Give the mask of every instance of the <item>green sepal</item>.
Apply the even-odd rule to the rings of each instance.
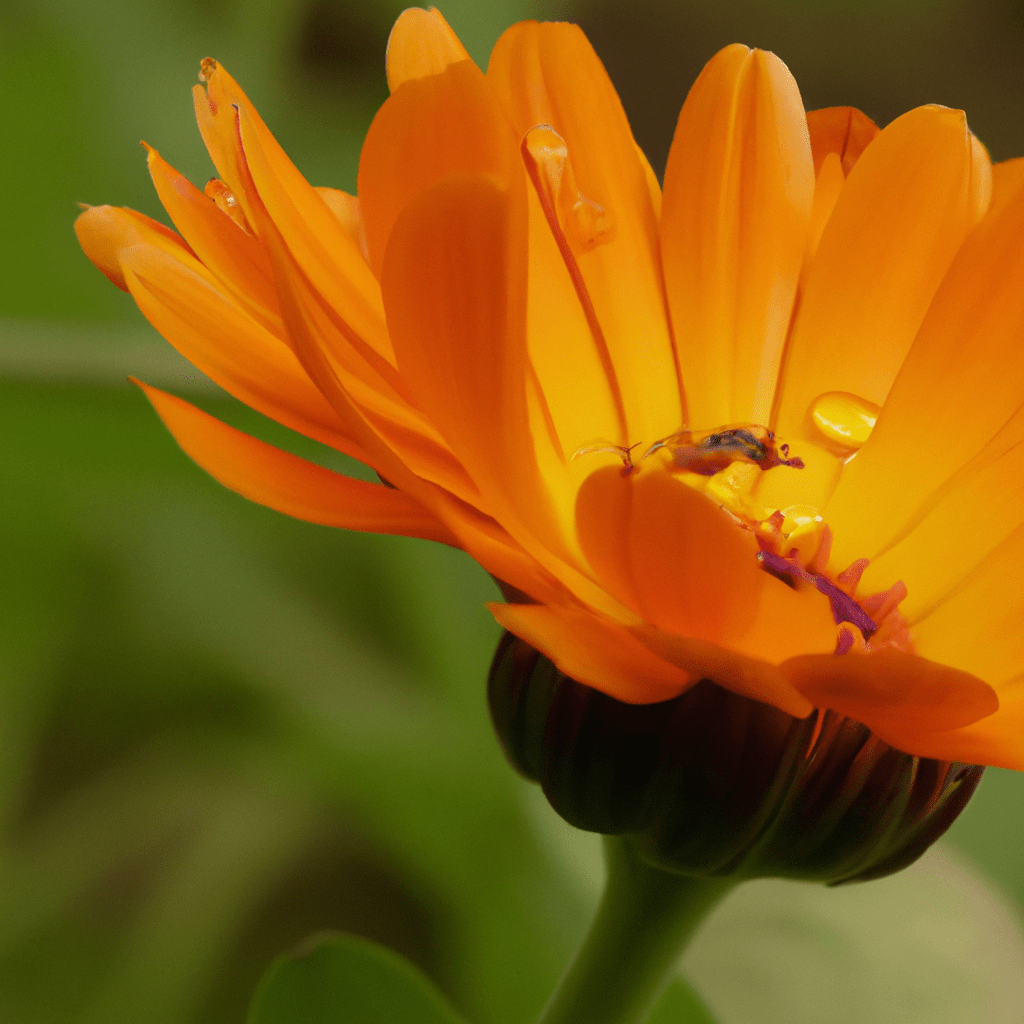
[[[466,1024],[420,969],[395,952],[368,940],[351,935],[323,934],[308,940],[298,952],[279,958],[264,976],[257,989],[247,1018],[248,1024]]]

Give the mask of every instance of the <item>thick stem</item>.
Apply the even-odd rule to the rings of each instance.
[[[669,979],[681,953],[707,914],[738,882],[734,879],[701,878],[662,871],[642,862],[625,842],[615,837],[605,837],[607,876],[605,891],[588,935],[536,1024],[639,1024]]]

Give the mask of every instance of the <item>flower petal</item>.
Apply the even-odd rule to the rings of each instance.
[[[127,208],[103,205],[87,207],[75,222],[75,231],[82,249],[93,264],[113,283],[123,291],[129,291],[120,262],[120,253],[131,246],[140,243],[152,245],[173,254],[193,255],[182,238],[152,218]]]
[[[164,234],[147,227],[140,236],[136,214],[107,207],[102,220],[110,238],[118,238],[124,247],[111,252],[123,270],[127,286],[145,317],[183,356],[233,396],[288,427],[364,461],[363,451],[354,443],[287,347],[250,317],[222,292],[214,277],[182,246],[168,248],[160,244]]]
[[[1024,620],[1024,588],[1020,585],[1024,575],[1024,527],[1020,527],[989,554],[983,563],[961,583],[957,589],[912,625],[911,636],[916,649],[925,656],[981,677],[999,689],[1005,683],[1024,675],[1024,632],[1019,624]]]
[[[138,382],[185,453],[221,484],[253,501],[299,519],[332,527],[417,537],[457,546],[455,538],[435,517],[402,491],[340,475],[258,440],[223,423],[180,398]]]
[[[733,519],[705,496],[666,472],[637,473],[629,532],[624,535],[645,621],[665,631],[721,643],[744,633],[757,610],[762,593],[771,578],[758,567],[756,542],[752,533],[738,528]]]
[[[921,323],[938,286],[962,242],[977,221],[982,197],[987,203],[988,157],[976,153],[962,112],[936,107],[921,107],[894,121],[875,139],[856,164],[838,198],[806,274],[800,307],[786,353],[774,427],[784,437],[817,439],[807,421],[808,408],[819,395],[832,390],[851,393],[881,406]]]
[[[1008,201],[993,209],[965,241],[938,290],[867,444],[846,467],[825,514],[835,533],[832,564],[841,568],[860,557],[875,558],[908,533],[934,505],[937,492],[960,470],[981,454],[1024,404],[1024,292],[1020,283],[1024,278],[1024,191],[1019,191]]]
[[[785,65],[771,54],[737,45],[724,49],[710,61],[690,91],[681,113],[666,168],[661,236],[666,285],[692,428],[703,429],[738,422],[767,423],[806,242],[814,190],[814,175],[806,121],[797,85]]]
[[[319,186],[315,189],[347,233],[356,243],[364,257],[367,258],[365,232],[360,204],[357,197],[339,189]]]
[[[502,111],[483,74],[472,62],[461,62],[448,66],[442,73],[410,80],[382,105],[370,127],[360,157],[358,189],[364,219],[370,263],[379,278],[391,230],[405,206],[422,191],[451,173],[492,174],[500,181],[508,180],[511,168],[519,163],[518,147]]]
[[[318,305],[321,301],[292,259],[272,221],[257,203],[254,210],[267,241],[287,332],[304,368],[358,444],[368,453],[365,460],[385,478],[416,499],[450,529],[460,547],[499,580],[538,600],[562,600],[566,590],[510,537],[502,526],[485,514],[414,471],[403,461],[407,452],[394,450],[386,439],[380,435],[340,381],[337,370],[321,345],[322,316],[327,314]]]
[[[1024,771],[1024,744],[1020,743],[1024,731],[1024,676],[1009,683],[997,688],[1000,705],[995,713],[972,724],[956,730],[922,735],[918,742],[921,756],[970,764],[980,764]]]
[[[525,258],[526,193],[521,167],[513,166],[504,192],[491,177],[451,177],[435,184],[408,205],[393,229],[381,277],[399,369],[418,405],[437,428],[481,491],[480,509],[498,521],[521,546],[584,601],[604,610],[617,609],[616,602],[571,565],[571,546],[539,475],[528,415],[525,322],[526,273]]]
[[[538,125],[550,125],[564,141],[579,191],[575,199],[590,211],[599,207],[608,224],[604,238],[583,243],[572,230],[565,232],[603,334],[625,412],[628,436],[617,440],[627,444],[643,440],[650,443],[678,429],[682,422],[680,389],[660,274],[657,219],[646,163],[637,148],[617,94],[599,58],[578,26],[561,23],[522,22],[505,31],[494,48],[487,71],[520,139]]]
[[[526,410],[524,325],[525,271],[518,247],[525,225],[512,223],[512,201],[489,180],[481,177],[440,181],[408,206],[394,229],[384,266],[383,287],[399,371],[415,403],[434,424],[484,493],[509,491],[526,507],[544,500],[537,492],[536,472]],[[523,188],[519,206],[525,207]]]
[[[823,159],[816,176],[815,190],[803,268],[801,274],[801,284],[806,276],[806,271],[820,242],[821,237],[845,183],[840,155],[836,153],[827,153]]]
[[[788,681],[779,667],[759,657],[746,655],[706,641],[667,633],[648,626],[632,627],[631,632],[653,652],[688,673],[695,679],[706,678],[738,694],[772,705],[797,718],[806,717],[813,709],[813,704]]]
[[[990,209],[995,210],[1010,202],[1014,197],[1024,186],[1024,156],[994,164],[992,170],[993,191]]]
[[[389,36],[386,53],[387,78],[389,90],[393,93],[406,81],[441,73],[451,64],[471,59],[461,42],[437,9],[408,8],[400,14]]]
[[[235,81],[214,61],[203,62],[208,93],[196,95],[197,111],[206,144],[220,172],[243,205],[250,223],[255,223],[253,186],[303,271],[351,331],[385,359],[393,357],[385,326],[378,284],[353,238],[341,226],[315,188],[308,183],[284,152]],[[240,136],[245,159],[237,143]]]
[[[211,271],[246,311],[274,333],[281,334],[281,321],[269,262],[257,239],[240,228],[233,220],[218,209],[215,203],[160,157],[156,150],[147,147],[149,168],[160,200],[171,219],[202,263]]]
[[[937,606],[1024,522],[1024,408],[1020,409],[978,456],[950,478],[922,508],[921,517],[907,534],[869,564],[861,578],[860,590],[865,593],[882,591],[900,578],[909,590],[899,609],[913,624]]]
[[[816,707],[832,709],[862,722],[887,743],[908,753],[921,754],[916,742],[924,734],[946,731],[967,725],[993,714],[1000,705],[993,687],[966,672],[901,651],[881,650],[864,654],[798,656],[781,665],[784,674]]]
[[[776,664],[798,653],[833,651],[837,633],[828,601],[813,588],[795,590],[761,570],[754,538],[705,496],[659,468],[624,476],[620,467],[608,466],[591,473],[579,491],[576,512],[581,547],[597,580],[622,603],[658,631],[659,643],[668,643],[661,635],[721,645],[743,660]],[[719,684],[735,688],[729,680],[712,675]]]
[[[623,702],[634,704],[654,703],[670,699],[682,692],[698,678],[659,657],[623,627],[576,607],[492,603],[487,606],[499,624],[524,640],[551,660],[565,675]]]
[[[851,107],[830,107],[807,112],[806,117],[809,131],[815,174],[819,175],[826,156],[834,153],[839,157],[844,175],[848,176],[852,168],[867,147],[879,133],[877,125],[858,109]]]

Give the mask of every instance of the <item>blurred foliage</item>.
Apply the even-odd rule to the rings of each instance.
[[[397,954],[379,945],[354,936],[327,936],[315,937],[292,955],[281,958],[262,981],[252,1004],[248,1024],[326,1024],[332,1020],[348,1024],[465,1024],[423,975]]]
[[[599,871],[590,838],[569,833],[503,762],[487,721],[482,682],[498,630],[482,606],[494,585],[460,553],[411,541],[341,533],[287,520],[218,488],[181,455],[139,394],[122,382],[129,371],[186,395],[227,420],[290,449],[346,469],[338,458],[239,407],[183,364],[80,254],[70,228],[78,202],[116,202],[161,216],[145,172],[140,137],[200,184],[212,173],[195,128],[188,91],[203,56],[216,55],[244,85],[299,166],[314,182],[353,189],[360,141],[384,94],[383,49],[398,0],[6,0],[0,8],[0,182],[6,205],[0,239],[0,403],[4,564],[0,585],[0,1018],[7,1024],[216,1024],[241,1020],[258,978],[279,953],[320,929],[348,931],[381,942],[416,962],[473,1022],[495,1024],[529,1021],[549,993],[583,928]],[[568,7],[527,0],[454,0],[442,9],[480,62],[504,25],[536,13],[581,19],[620,86],[639,138],[659,165],[688,84],[716,47],[737,38],[776,49],[794,68],[810,106],[857,102],[881,122],[926,99],[964,107],[998,158],[1024,152],[1024,9],[1019,0],[704,2],[594,0]],[[686,964],[692,979],[725,1023],[803,1019],[777,951],[799,967],[823,959],[841,974],[862,1019],[939,1024],[943,1010],[911,993],[907,1005],[871,1004],[887,997],[874,947],[915,978],[901,923],[927,921],[932,893],[946,894],[930,936],[964,955],[956,964],[930,957],[954,981],[969,967],[982,980],[977,1022],[1015,1021],[984,1003],[984,991],[1006,996],[1020,947],[1011,918],[970,869],[950,868],[844,894],[758,888],[728,904]],[[1024,778],[993,770],[950,837],[1020,908],[1024,905]],[[696,1005],[681,986],[658,1011],[659,1024]],[[847,1020],[801,988],[812,1021]],[[732,984],[728,960],[741,946],[749,960],[745,987]]]

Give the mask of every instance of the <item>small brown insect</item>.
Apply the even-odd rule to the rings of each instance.
[[[712,432],[698,433],[683,429],[653,444],[644,454],[643,459],[662,447],[671,453],[675,468],[707,476],[714,475],[734,462],[740,461],[756,465],[765,470],[781,465],[804,469],[804,462],[798,457],[789,458],[789,446],[784,444],[776,451],[774,433],[761,426],[750,424],[743,424]]]

